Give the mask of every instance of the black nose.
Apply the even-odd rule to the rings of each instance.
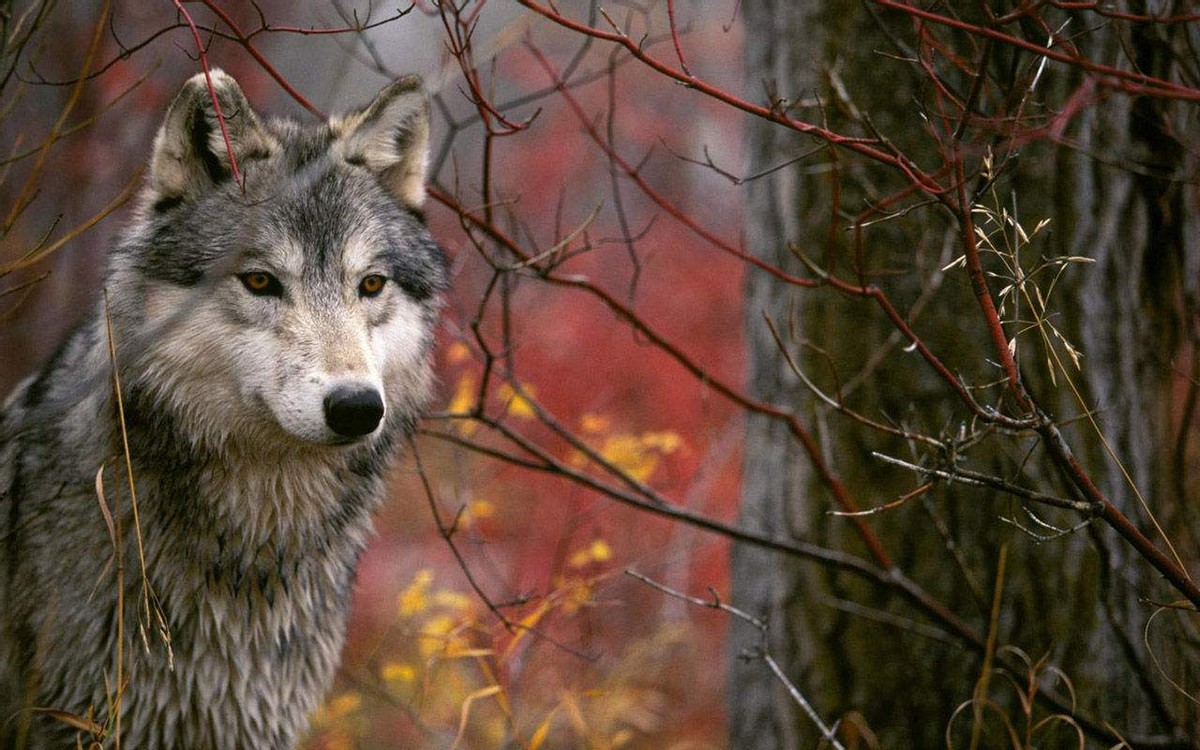
[[[331,430],[343,437],[359,437],[371,433],[379,424],[385,411],[381,396],[375,388],[351,387],[337,388],[326,396],[323,403],[326,422]]]

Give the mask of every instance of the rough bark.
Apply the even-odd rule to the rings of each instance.
[[[1074,149],[1042,142],[1023,146],[1017,166],[1005,174],[998,192],[1027,228],[1051,218],[1041,254],[1090,256],[1096,263],[1071,269],[1054,291],[1055,323],[1085,356],[1073,378],[1120,464],[1112,459],[1060,374],[1052,381],[1033,337],[1020,339],[1022,374],[1042,405],[1064,423],[1068,439],[1101,489],[1148,534],[1154,531],[1123,472],[1129,475],[1190,565],[1196,561],[1194,462],[1179,421],[1190,390],[1173,369],[1192,348],[1200,245],[1198,217],[1196,106],[1111,94],[1068,125]],[[1143,600],[1170,601],[1171,593],[1114,533],[1095,524],[1041,544],[1000,517],[1032,525],[1018,504],[993,491],[944,484],[921,498],[869,520],[900,568],[984,634],[1001,545],[1009,556],[998,642],[1051,662],[1072,680],[1085,714],[1136,736],[1197,743],[1195,708],[1159,676],[1142,639],[1147,619],[1156,611]],[[982,664],[978,652],[882,618],[921,616],[876,589],[824,569],[737,546],[732,557],[734,604],[770,622],[770,650],[824,718],[869,726],[886,747],[942,747],[950,714],[972,695]],[[754,271],[745,286],[752,396],[794,410],[819,435],[825,457],[865,507],[889,502],[921,482],[870,457],[871,450],[911,459],[910,447],[829,412],[793,377],[763,316],[777,321],[797,362],[830,392],[852,382],[847,399],[860,412],[937,435],[969,428],[970,418],[928,368],[889,339],[893,327],[870,304],[823,289],[800,289]],[[878,170],[858,170],[843,156],[834,171],[828,157],[803,162],[749,184],[745,232],[747,247],[771,264],[802,274],[789,242],[851,279],[858,262],[882,273],[872,277],[910,317],[913,326],[969,384],[998,377],[965,274],[939,271],[956,253],[954,220],[931,209],[865,231],[865,260],[857,255],[844,216],[833,216],[833,180],[842,209],[852,212],[901,184]],[[825,106],[796,109],[804,118],[852,131],[857,126],[831,89],[831,70],[853,101],[900,148],[925,165],[935,158],[917,111],[928,87],[919,70],[880,53],[911,37],[912,23],[850,0],[745,0],[747,89],[764,101],[768,90],[793,101],[820,96]],[[777,421],[748,420],[741,523],[834,548],[862,552],[848,521],[829,515],[832,500],[800,448]],[[758,631],[738,623],[732,631],[729,703],[731,747],[746,750],[813,746],[815,731],[760,661],[735,658],[758,647]],[[1081,49],[1094,59],[1169,78],[1180,75],[1176,57],[1199,42],[1195,27],[1111,24],[1080,37]],[[972,447],[969,463],[1057,494],[1069,494],[1067,483],[1035,440],[1013,436]],[[748,174],[756,174],[812,147],[812,141],[761,119],[748,125]],[[1052,63],[1039,86],[1038,100],[1059,107],[1084,80],[1078,70]],[[1180,655],[1190,632],[1182,618],[1152,630],[1150,644],[1160,661]],[[1027,71],[1033,56],[998,48],[997,76]],[[1066,529],[1082,519],[1066,512],[1039,516]],[[1041,739],[1047,747],[1073,746],[1066,732]],[[1152,12],[1180,12],[1164,2]]]

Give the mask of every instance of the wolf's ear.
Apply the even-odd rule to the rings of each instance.
[[[231,177],[230,149],[239,166],[269,156],[277,147],[275,140],[265,129],[247,101],[238,83],[218,68],[210,71],[212,91],[204,74],[197,74],[186,82],[171,104],[155,139],[150,169],[152,183],[160,201],[184,198],[198,194]],[[219,103],[225,130],[224,134],[213,106],[213,92]]]
[[[335,136],[335,150],[348,162],[362,165],[377,175],[381,181],[398,201],[414,208],[420,208],[426,198],[425,184],[429,145],[429,102],[421,80],[418,76],[406,76],[385,87],[370,105],[359,112],[330,120],[330,127]]]

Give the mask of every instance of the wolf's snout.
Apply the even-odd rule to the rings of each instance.
[[[367,387],[345,387],[335,389],[324,398],[325,421],[331,430],[343,437],[361,437],[374,431],[381,421],[384,411],[384,405],[380,394],[376,389]]]

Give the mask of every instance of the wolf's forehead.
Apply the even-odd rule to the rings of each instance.
[[[355,236],[381,241],[387,234],[389,223],[394,221],[396,212],[373,179],[355,173],[348,167],[317,162],[309,164],[287,178],[274,198],[267,202],[267,218],[263,227],[276,236],[285,235],[317,250],[343,245]]]
[[[319,161],[329,154],[334,140],[334,134],[327,122],[311,125],[303,125],[293,120],[278,118],[269,121],[269,127],[277,142],[282,148],[281,158],[291,170],[296,171],[311,163]]]

